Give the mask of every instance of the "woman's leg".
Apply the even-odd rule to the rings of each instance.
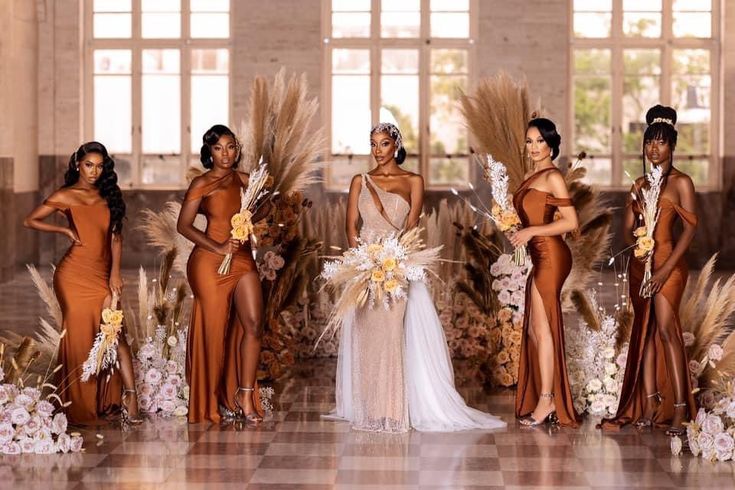
[[[529,334],[535,343],[538,357],[538,367],[541,380],[540,395],[537,405],[532,414],[535,421],[542,421],[550,413],[555,410],[554,400],[552,396],[553,390],[554,371],[555,367],[553,338],[541,295],[536,287],[534,279],[530,282],[531,292],[531,317],[529,323]]]
[[[240,278],[234,293],[234,305],[238,319],[244,330],[244,336],[240,347],[242,363],[239,367],[239,386],[243,388],[254,388],[255,384],[260,351],[263,326],[263,315],[264,311],[261,284],[257,272],[250,272]],[[239,403],[247,416],[256,412],[251,391],[239,390],[236,396],[237,403]]]
[[[642,378],[643,376],[644,401],[645,405],[643,417],[640,421],[641,424],[647,426],[652,420],[654,414],[655,408],[659,401],[656,385],[656,356],[654,339],[656,334],[657,327],[654,322],[654,325],[650,325],[645,342],[643,355]]]
[[[125,392],[123,393],[122,402],[127,410],[131,419],[135,419],[139,418],[139,410],[135,385],[135,379],[132,360],[132,355],[130,347],[125,339],[121,338],[118,343],[117,352],[118,355],[119,369]],[[124,330],[121,334],[124,338]]]
[[[675,315],[669,303],[662,294],[656,294],[654,298],[654,304],[656,320],[656,327],[664,349],[664,355],[667,368],[668,377],[671,383],[675,398],[674,402],[675,408],[671,426],[680,429],[687,416],[687,401],[688,397],[687,386],[688,367],[685,360],[684,346],[681,341],[681,337],[677,331],[678,326]]]

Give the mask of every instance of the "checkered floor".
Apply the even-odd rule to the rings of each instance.
[[[320,420],[320,415],[333,407],[334,360],[302,361],[274,387],[276,409],[272,418],[256,428],[231,425],[188,424],[182,419],[152,419],[126,433],[113,426],[85,432],[86,449],[84,454],[0,456],[0,488],[84,489],[89,488],[176,488],[290,489],[367,488],[514,488],[547,487],[591,488],[683,487],[732,488],[735,484],[735,463],[708,463],[689,455],[670,457],[667,437],[660,432],[641,433],[631,430],[605,435],[594,428],[594,420],[589,420],[578,430],[524,429],[513,420],[513,391],[486,392],[474,386],[463,386],[461,391],[471,405],[501,415],[511,425],[503,432],[413,433],[392,436],[351,431],[346,423]],[[0,285],[0,327],[27,333],[42,310],[29,281],[22,275],[15,283]]]

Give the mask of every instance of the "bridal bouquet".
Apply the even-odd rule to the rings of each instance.
[[[396,301],[406,297],[408,282],[424,280],[426,271],[432,263],[437,261],[441,247],[426,249],[420,236],[421,229],[415,228],[398,236],[392,234],[369,241],[359,240],[358,246],[347,250],[343,255],[326,262],[320,277],[326,281],[325,285],[334,289],[345,287],[344,291],[337,302],[323,334],[336,328],[342,319],[350,310],[368,305],[371,309],[379,302],[387,311]]]
[[[110,307],[106,308],[102,311],[102,324],[87,358],[82,367],[81,381],[86,383],[92,375],[97,375],[102,371],[106,369],[113,369],[118,366],[117,353],[117,348],[123,320],[124,316],[122,310],[117,308],[119,298],[115,295],[113,295]]]
[[[493,200],[490,216],[502,233],[514,232],[521,228],[521,222],[509,196],[508,186],[509,182],[506,166],[502,163],[495,160],[490,153],[486,155],[487,162],[484,167],[486,176],[490,181],[492,190]],[[525,264],[527,252],[525,246],[515,248],[513,257],[516,265],[521,266]]]
[[[258,201],[270,191],[263,189],[269,176],[266,164],[261,163],[256,170],[250,174],[248,185],[246,189],[241,191],[241,207],[240,211],[232,216],[231,221],[231,238],[244,243],[249,240],[254,228],[252,221],[253,216],[259,205]],[[218,270],[219,275],[225,275],[229,274],[232,260],[232,254],[228,252]]]
[[[641,211],[640,217],[643,224],[633,232],[636,237],[634,257],[645,261],[645,267],[644,276],[639,293],[641,297],[646,298],[651,296],[648,283],[652,275],[652,263],[655,241],[653,237],[660,211],[658,203],[663,181],[663,170],[659,167],[654,167],[645,177],[649,187],[633,193],[632,198],[639,203]]]

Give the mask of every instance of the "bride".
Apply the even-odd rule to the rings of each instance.
[[[393,303],[390,309],[362,307],[347,315],[342,324],[336,381],[336,409],[325,417],[350,421],[354,429],[385,432],[404,432],[412,428],[422,431],[454,431],[480,428],[489,429],[505,428],[506,424],[499,418],[468,407],[455,388],[451,361],[442,326],[424,282],[410,282],[407,298]],[[368,243],[378,237],[417,227],[422,210],[424,189],[423,177],[398,167],[407,158],[398,128],[391,123],[380,123],[371,130],[371,152],[378,166],[368,173],[354,176],[351,183],[347,210],[346,229],[349,247],[358,246],[358,220],[363,220],[359,236]]]

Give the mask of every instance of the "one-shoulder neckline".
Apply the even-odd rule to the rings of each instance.
[[[397,197],[407,205],[408,205],[410,209],[411,203],[398,193],[387,191],[375,182],[371,175],[367,173],[362,174],[367,177],[371,185],[373,185],[375,188],[384,193],[393,195]]]

